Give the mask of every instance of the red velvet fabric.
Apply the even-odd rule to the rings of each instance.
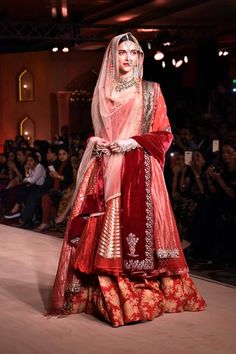
[[[125,159],[123,171],[122,184],[121,193],[122,191],[121,206],[121,226],[122,224],[123,254],[124,264],[128,263],[132,264],[131,268],[125,270],[128,272],[142,272],[146,269],[144,267],[140,268],[140,265],[145,263],[147,258],[146,230],[147,228],[146,224],[147,222],[146,197],[147,192],[145,182],[144,150],[136,149],[125,154]],[[150,271],[154,269],[154,261],[153,248],[148,256],[152,258],[152,265],[148,270]],[[132,242],[136,242],[133,249],[134,254],[132,254]]]
[[[156,159],[157,159],[162,169],[164,168],[165,158],[165,154],[166,152],[169,148],[171,144],[173,137],[172,133],[165,131],[156,131],[158,132],[153,132],[137,136],[131,137],[134,139],[151,155]]]

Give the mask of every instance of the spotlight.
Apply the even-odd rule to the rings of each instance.
[[[58,17],[57,16],[57,9],[54,5],[52,8],[51,6],[51,16],[54,18]]]
[[[152,46],[150,42],[148,42],[147,45],[148,49],[151,50]]]
[[[183,60],[181,59],[177,61],[175,65],[176,68],[180,67],[183,63]]]
[[[61,7],[61,12],[63,18],[64,16],[64,18],[68,16],[68,13],[67,0],[62,0]]]
[[[226,56],[230,53],[228,51],[224,51],[223,54],[223,56]]]
[[[172,59],[172,65],[175,66],[176,66],[176,60],[174,59]]]
[[[157,60],[162,60],[164,57],[164,53],[160,51],[157,51],[155,55],[154,54],[154,59]]]
[[[165,68],[166,66],[166,65],[165,61],[162,61],[162,67]]]
[[[163,46],[170,46],[172,44],[169,42],[165,42],[164,41]]]
[[[185,54],[184,58],[184,62],[187,63],[188,63],[188,58]]]
[[[219,56],[222,56],[223,55],[223,51],[221,49],[218,53]]]
[[[57,52],[58,51],[58,47],[53,47],[52,50],[52,52]]]
[[[61,50],[65,53],[69,52],[69,48],[67,47],[65,47]]]

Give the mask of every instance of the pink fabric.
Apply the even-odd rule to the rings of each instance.
[[[142,90],[143,58],[143,53],[141,48],[135,37],[130,33],[138,50],[138,69],[137,86],[133,86],[125,91],[116,93],[115,88],[115,82],[119,77],[119,71],[117,59],[118,57],[118,46],[120,40],[125,34],[114,37],[109,44],[105,53],[98,80],[94,91],[92,103],[92,119],[95,132],[95,137],[91,138],[89,142],[80,166],[77,179],[77,187],[74,196],[76,196],[80,184],[88,164],[93,159],[92,154],[94,146],[99,139],[103,138],[110,142],[113,142],[119,139],[124,139],[140,134],[143,107]],[[121,169],[124,157],[123,154],[113,154],[104,158],[104,188],[105,202],[114,197],[120,195],[121,181]]]

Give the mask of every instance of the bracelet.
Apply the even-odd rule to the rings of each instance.
[[[95,157],[101,157],[103,154],[103,152],[96,149],[94,149],[92,153]]]

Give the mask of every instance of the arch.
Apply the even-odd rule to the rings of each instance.
[[[20,124],[20,135],[22,135],[25,139],[29,141],[30,145],[34,142],[35,138],[35,123],[30,117],[26,116],[25,116],[21,119]]]
[[[32,73],[27,69],[25,69],[19,74],[18,79],[18,97],[19,101],[33,101],[34,99],[34,81]]]

